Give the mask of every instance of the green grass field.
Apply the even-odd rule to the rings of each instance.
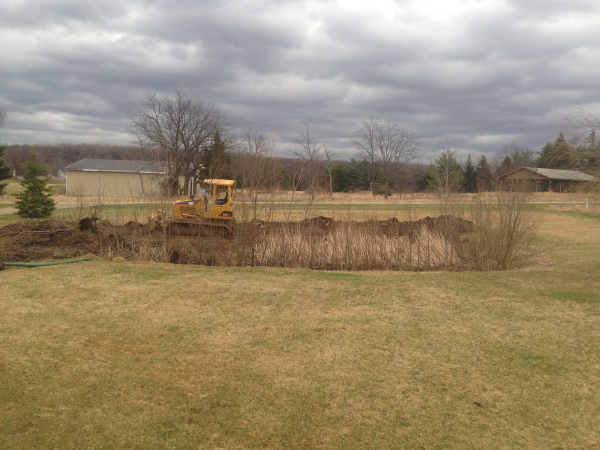
[[[59,179],[55,179],[50,181],[47,186],[52,188],[53,192],[51,193],[54,195],[64,195],[66,190],[66,185],[64,180]],[[9,183],[4,192],[4,194],[13,196],[18,193],[22,192],[24,189],[17,180],[12,179],[4,181]]]
[[[286,448],[487,448],[545,448],[584,449],[600,447],[600,218],[576,212],[543,211],[538,241],[546,248],[532,266],[520,271],[476,273],[407,273],[375,272],[349,273],[259,268],[225,268],[100,261],[32,269],[10,267],[0,274],[0,448],[207,449]]]
[[[52,213],[51,218],[57,220],[64,220],[75,221],[84,217],[89,217],[95,214],[99,215],[104,220],[108,220],[114,223],[122,224],[132,220],[146,223],[148,215],[153,211],[162,205],[148,203],[111,205],[94,206],[92,202],[86,207],[77,207],[75,201],[72,206],[66,205],[62,205]],[[0,227],[20,220],[15,213],[7,214],[0,214]],[[14,203],[0,203],[0,210],[4,208],[14,207]]]

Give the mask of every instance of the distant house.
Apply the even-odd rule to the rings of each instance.
[[[577,171],[539,168],[522,167],[498,177],[498,181],[505,182],[519,180],[531,180],[536,182],[537,188],[541,183],[543,187],[548,186],[548,191],[551,191],[553,182],[559,186],[559,191],[562,191],[563,182],[570,185],[577,183],[592,181],[597,181],[596,177]]]
[[[84,159],[66,167],[66,195],[80,196],[115,196],[122,197],[159,195],[160,191],[159,186],[160,179],[166,174],[166,166],[165,162],[129,160]]]

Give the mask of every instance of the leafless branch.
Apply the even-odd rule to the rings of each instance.
[[[588,108],[574,106],[569,108],[570,112],[562,113],[558,115],[573,126],[575,136],[580,137],[591,132],[600,130],[600,118],[589,110]]]
[[[234,168],[235,176],[241,181],[241,186],[250,196],[249,202],[252,207],[252,220],[258,220],[258,215],[259,197],[262,192],[275,189],[279,186],[281,173],[273,156],[276,148],[276,143],[264,133],[248,129],[243,132],[243,135],[236,147],[234,162]]]
[[[415,160],[420,155],[416,139],[412,130],[403,128],[395,121],[375,119],[371,118],[362,122],[362,126],[358,131],[358,138],[352,140],[362,159],[368,162],[371,167],[371,179],[373,195],[375,195],[374,185],[375,187],[376,167],[380,169],[385,185],[384,196],[388,197],[388,189],[394,173],[405,164]]]
[[[288,151],[301,160],[302,164],[302,171],[305,175],[306,180],[311,202],[314,201],[319,182],[319,173],[321,169],[324,156],[324,146],[312,138],[310,132],[310,126],[308,122],[304,122],[302,128],[298,131],[299,137],[294,140],[300,145]]]
[[[190,178],[194,177],[200,165],[202,148],[209,143],[217,130],[223,131],[229,127],[224,114],[214,105],[199,99],[193,100],[185,96],[181,91],[177,90],[174,97],[165,96],[158,97],[155,91],[149,91],[138,114],[132,118],[130,128],[139,146],[151,155],[154,160],[166,162],[169,176],[184,176],[184,185],[187,190]]]

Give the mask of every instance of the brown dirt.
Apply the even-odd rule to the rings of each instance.
[[[116,225],[91,218],[85,218],[76,222],[52,220],[23,220],[0,228],[0,261],[24,262],[53,259],[68,259],[90,254],[111,259],[118,257],[128,260],[150,260],[186,264],[223,265],[247,265],[252,252],[253,242],[267,234],[300,229],[303,233],[322,235],[329,233],[337,227],[351,226],[365,229],[378,235],[392,236],[408,236],[411,240],[424,229],[435,232],[450,231],[453,235],[473,231],[472,222],[451,216],[443,216],[436,218],[427,217],[417,221],[401,222],[394,218],[383,221],[370,220],[365,222],[343,222],[320,216],[300,222],[291,223],[273,222],[253,224],[237,224],[233,236],[225,236],[222,230],[185,226],[173,227],[167,235],[160,229],[149,232],[145,224],[130,222],[123,225]]]

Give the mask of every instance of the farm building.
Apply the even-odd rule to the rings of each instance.
[[[598,180],[590,175],[576,171],[526,167],[525,166],[505,174],[499,177],[497,181],[506,182],[520,180],[530,180],[535,182],[537,191],[538,189],[551,191],[553,183],[556,189],[562,193],[563,185],[568,186],[578,183]]]
[[[162,162],[130,160],[83,159],[66,167],[66,195],[101,196],[115,196],[122,197],[159,195],[159,182],[166,172],[166,164]]]

